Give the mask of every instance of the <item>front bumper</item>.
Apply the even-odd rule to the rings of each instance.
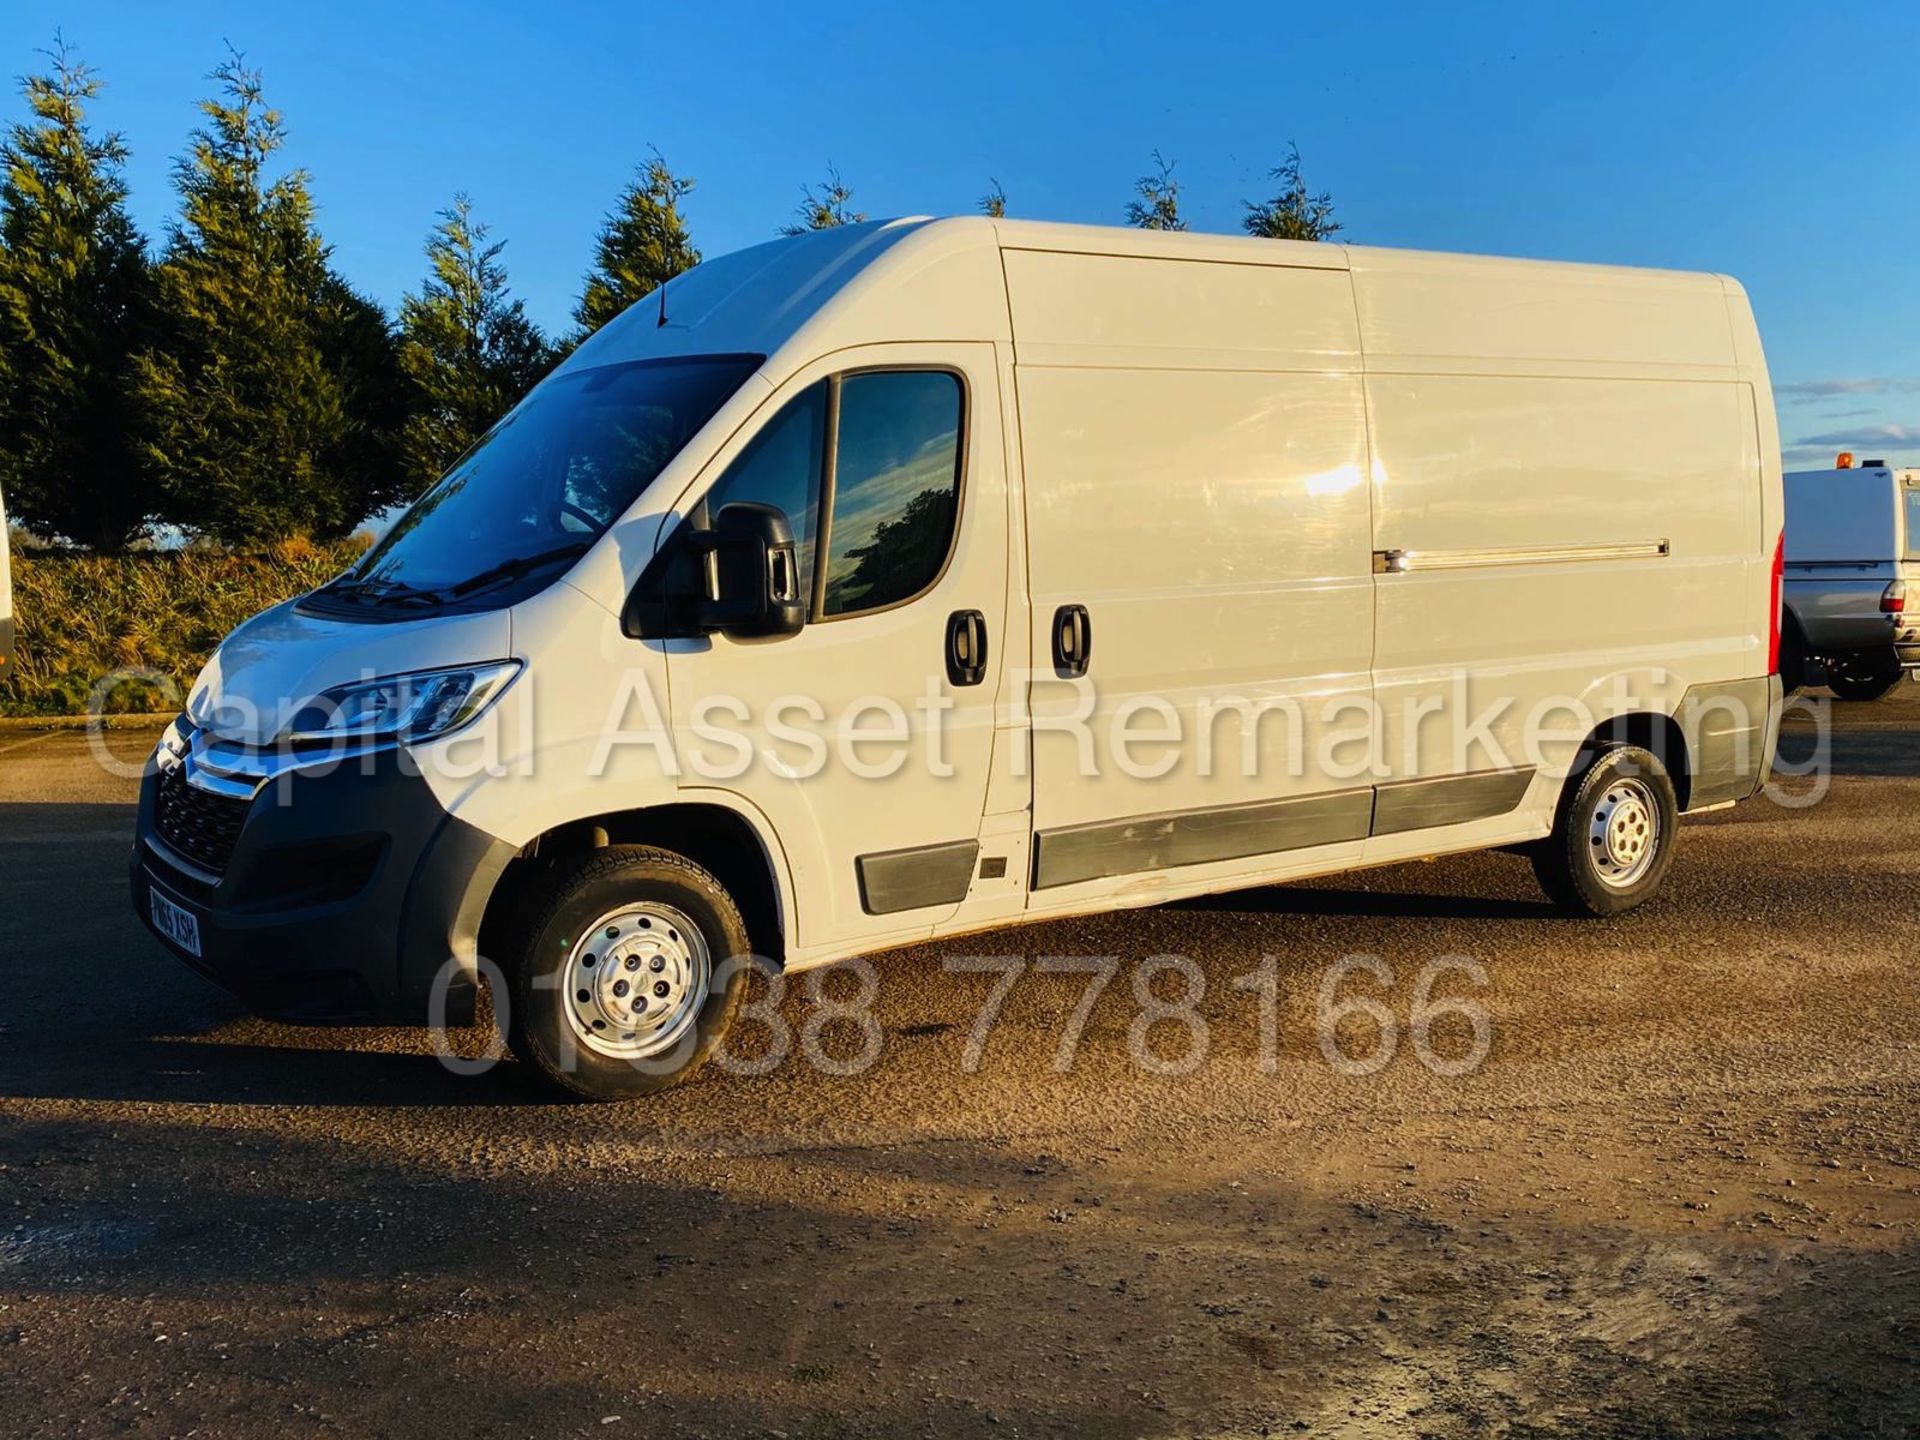
[[[196,863],[167,842],[155,817],[162,776],[152,764],[143,780],[131,869],[135,912],[178,959],[236,995],[257,1014],[307,1023],[469,1024],[475,1011],[477,935],[487,899],[515,848],[448,814],[403,751],[391,750],[335,762],[330,768],[291,771],[268,782],[247,802],[230,857],[217,872]],[[154,922],[151,896],[155,891],[195,918],[201,954],[193,956]],[[435,1014],[436,981],[445,1001]]]

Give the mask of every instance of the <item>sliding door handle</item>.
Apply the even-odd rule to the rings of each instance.
[[[1091,624],[1087,609],[1081,604],[1059,606],[1053,617],[1052,636],[1052,656],[1057,676],[1070,679],[1083,677],[1087,672],[1090,661],[1091,643]]]

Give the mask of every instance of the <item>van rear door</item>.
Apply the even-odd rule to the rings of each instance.
[[[1033,910],[1071,907],[1101,896],[1357,859],[1371,810],[1365,746],[1328,745],[1328,726],[1367,733],[1373,617],[1365,430],[1353,308],[1341,251],[1324,246],[1324,268],[1009,250],[1006,259],[1015,335],[1033,650]]]

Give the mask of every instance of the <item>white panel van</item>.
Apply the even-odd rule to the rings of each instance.
[[[1834,469],[1788,473],[1784,478],[1786,522],[1782,672],[1788,690],[1812,681],[1816,662],[1821,676],[1842,700],[1872,701],[1886,695],[1909,671],[1920,671],[1920,630],[1907,610],[1908,584],[1920,580],[1920,469],[1895,469],[1878,459],[1854,465],[1852,455],[1843,453]]]
[[[969,218],[868,223],[779,241],[701,264],[587,340],[340,579],[243,624],[208,663],[146,777],[132,868],[137,909],[175,953],[270,1014],[311,1020],[465,1018],[484,969],[520,1058],[559,1087],[600,1098],[644,1094],[687,1076],[713,1051],[740,1001],[747,953],[790,970],[1012,922],[1146,904],[1449,851],[1526,845],[1547,892],[1577,914],[1613,915],[1651,897],[1671,863],[1680,816],[1749,797],[1767,774],[1777,724],[1781,490],[1775,422],[1760,343],[1744,292],[1729,278]]]

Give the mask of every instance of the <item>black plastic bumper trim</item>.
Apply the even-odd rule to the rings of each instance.
[[[861,855],[855,859],[863,908],[867,914],[882,914],[958,903],[967,897],[979,848],[975,839]]]
[[[322,773],[296,773],[271,785],[250,810],[224,874],[214,877],[175,865],[154,827],[155,774],[145,777],[130,868],[135,913],[152,930],[148,893],[156,887],[199,919],[202,954],[197,961],[168,950],[266,1016],[310,1023],[427,1023],[436,979],[445,972],[445,1023],[470,1023],[477,987],[477,936],[487,900],[516,848],[449,814],[401,751]],[[299,875],[308,859],[316,872],[309,881]]]
[[[1039,889],[1132,873],[1243,858],[1366,838],[1374,797],[1370,787],[1342,791],[1229,806],[1192,809],[1053,829],[1036,834],[1033,886]]]

